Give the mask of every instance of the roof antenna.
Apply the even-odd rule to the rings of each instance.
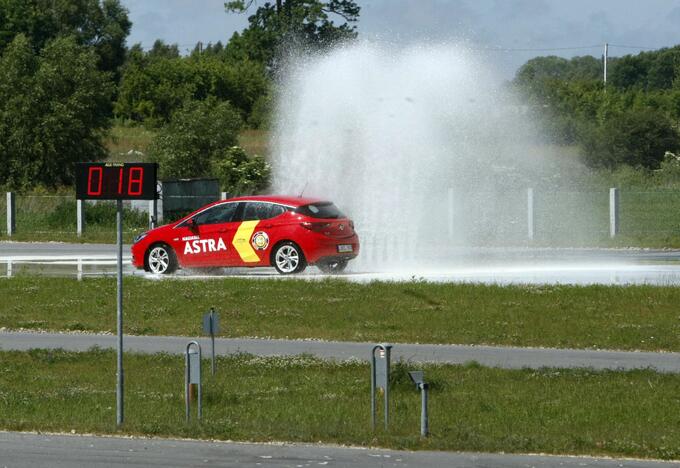
[[[303,195],[307,187],[308,183],[308,180],[305,184],[305,185],[299,195],[298,198],[302,198]]]

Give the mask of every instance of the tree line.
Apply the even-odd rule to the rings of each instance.
[[[680,148],[680,46],[609,59],[606,86],[603,79],[603,61],[590,56],[567,59],[553,56],[532,58],[518,70],[512,84],[545,123],[545,134],[548,142],[556,144],[577,145],[582,148],[585,163],[592,167],[610,169],[625,165],[637,168],[655,169],[660,167],[669,153],[677,153]]]

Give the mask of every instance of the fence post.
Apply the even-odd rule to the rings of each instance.
[[[533,188],[527,188],[527,219],[528,239],[533,241],[534,237],[534,193]]]
[[[609,207],[610,229],[610,237],[613,238],[619,233],[619,190],[616,188],[610,188],[609,197]]]
[[[16,216],[15,193],[11,192],[6,192],[6,205],[7,227],[7,235],[12,236],[16,231]]]
[[[157,222],[158,208],[157,199],[153,199],[155,200],[149,200],[148,217],[149,215],[149,229],[153,229],[157,226]]]
[[[448,232],[448,239],[451,240],[453,239],[454,227],[454,192],[453,188],[449,188],[448,191],[447,202],[448,202],[447,206],[448,210],[447,212],[448,218],[447,228]]]
[[[83,200],[77,199],[77,205],[76,209],[77,213],[77,237],[81,237],[85,229],[85,204]]]

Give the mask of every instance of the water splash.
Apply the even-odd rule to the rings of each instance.
[[[537,131],[523,108],[489,68],[464,48],[453,45],[396,47],[364,42],[339,48],[323,55],[293,59],[283,80],[273,140],[274,190],[280,193],[312,195],[332,200],[353,218],[362,241],[361,267],[389,266],[442,260],[443,246],[508,245],[526,240],[526,187],[536,187],[546,176],[543,166],[529,149],[536,141]]]

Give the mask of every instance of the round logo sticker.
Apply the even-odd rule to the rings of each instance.
[[[264,250],[268,247],[269,243],[269,238],[266,232],[260,231],[253,235],[251,243],[256,250]]]

